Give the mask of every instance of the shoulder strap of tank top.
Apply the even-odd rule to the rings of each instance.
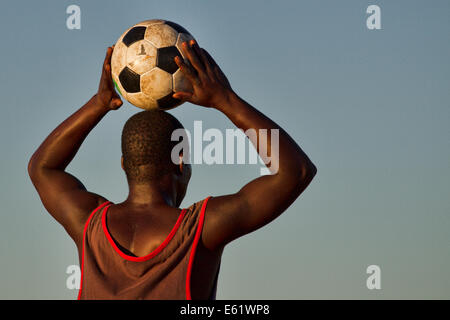
[[[202,233],[204,218],[207,203],[211,196],[209,196],[203,201],[200,214],[198,225],[196,230],[195,237],[193,242],[188,265],[186,279],[186,299],[188,300],[192,300],[191,295],[191,288],[190,281],[192,270],[195,255],[196,249]]]
[[[84,259],[85,243],[86,233],[88,225],[94,214],[109,204],[111,204],[111,201],[106,201],[100,205],[92,211],[85,224],[83,232],[81,260],[81,272],[80,287],[78,295],[78,300],[80,300],[82,288],[83,280]]]

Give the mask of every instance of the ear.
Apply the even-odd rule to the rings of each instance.
[[[123,160],[123,156],[121,156],[121,166],[123,170],[125,170],[124,167]]]

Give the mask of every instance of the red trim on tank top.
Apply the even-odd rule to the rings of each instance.
[[[86,222],[84,228],[83,233],[82,248],[81,267],[80,287],[78,295],[77,300],[80,300],[81,296],[83,282],[84,264],[85,239],[86,235],[86,234],[89,223],[95,213],[110,203],[112,203],[110,201],[106,201],[93,210]]]
[[[150,253],[144,256],[139,257],[135,256],[131,256],[124,253],[117,245],[110,234],[107,227],[106,220],[106,214],[110,206],[107,206],[103,211],[102,218],[102,222],[103,230],[108,240],[116,252],[123,258],[127,260],[137,262],[141,262],[146,261],[152,258],[158,254],[166,247],[173,237],[178,229],[182,221],[186,211],[187,210],[183,208],[174,226],[169,234],[163,242],[155,249]]]
[[[211,196],[206,198],[203,202],[200,215],[199,221],[196,232],[190,255],[189,260],[186,277],[186,300],[192,300],[191,293],[191,281],[190,281],[192,270],[196,249],[202,233],[202,230],[204,221],[204,217],[207,203]]]

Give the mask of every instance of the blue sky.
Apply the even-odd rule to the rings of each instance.
[[[56,126],[85,103],[96,91],[105,50],[130,26],[142,20],[160,18],[180,23],[215,57],[239,95],[281,125],[301,146],[317,166],[318,174],[312,184],[286,212],[271,224],[230,244],[224,251],[217,295],[218,299],[371,299],[450,298],[450,203],[448,195],[450,183],[450,142],[449,137],[450,103],[450,26],[448,1],[369,1],[202,1],[112,1],[19,1],[3,3],[0,22],[3,32],[0,86],[3,101],[0,131],[2,155],[0,200],[2,204],[0,298],[48,299],[75,299],[78,291],[66,289],[66,266],[77,263],[76,248],[64,231],[45,211],[27,176],[26,162],[37,147]],[[120,134],[124,122],[139,110],[127,103],[118,111],[111,113],[92,131],[68,170],[81,179],[89,189],[115,202],[123,201],[127,195],[126,179],[120,167]],[[258,174],[260,165],[195,165],[184,207],[207,196],[234,192]],[[231,122],[217,111],[186,104],[171,111],[192,132],[194,120],[202,120],[204,128],[233,128]],[[382,290],[366,289],[366,267],[379,264],[382,274]],[[73,3],[81,7],[81,30],[66,29],[66,8]],[[368,30],[366,8],[373,3],[381,7],[381,30]]]

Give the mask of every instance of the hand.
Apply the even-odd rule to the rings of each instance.
[[[114,46],[110,46],[112,47],[108,47],[105,59],[103,64],[102,73],[99,86],[98,91],[96,95],[96,101],[99,105],[107,107],[110,109],[115,110],[119,108],[123,103],[120,97],[115,90],[112,80],[111,73],[111,58]]]
[[[186,77],[190,82],[193,88],[193,92],[177,92],[173,94],[174,98],[200,105],[207,107],[218,107],[226,102],[232,90],[228,80],[220,68],[206,50],[199,47],[195,40],[182,43],[182,49],[190,64],[186,64],[181,57],[175,57],[175,62]]]

